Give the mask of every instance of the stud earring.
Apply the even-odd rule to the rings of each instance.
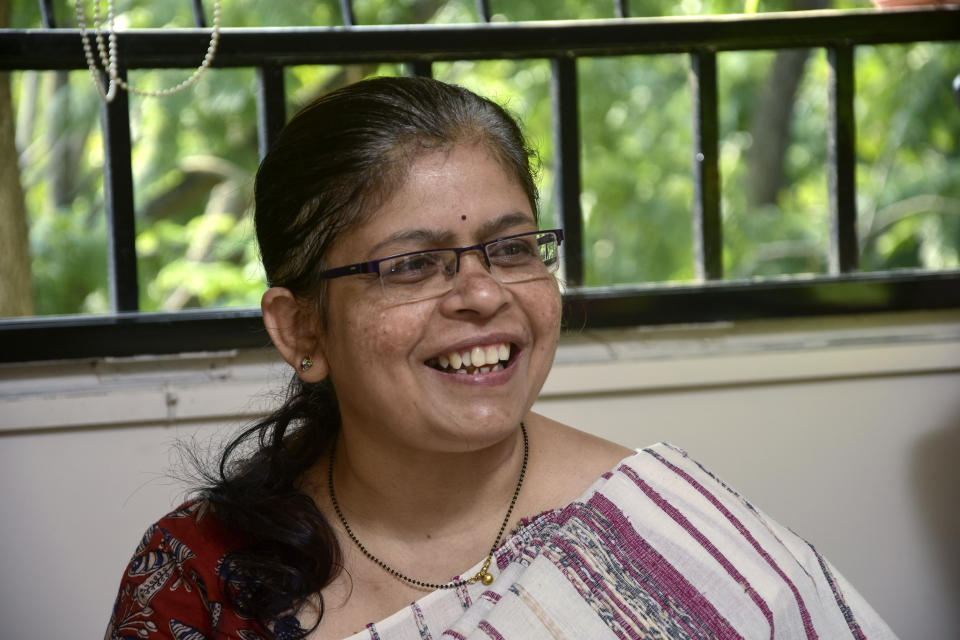
[[[311,358],[308,356],[304,356],[300,364],[300,368],[302,372],[305,372],[311,368],[313,364]]]

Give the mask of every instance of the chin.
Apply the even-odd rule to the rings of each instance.
[[[458,444],[464,446],[464,451],[476,450],[493,445],[512,435],[517,430],[524,414],[508,415],[501,412],[470,412],[466,414],[461,414],[455,421],[443,429],[445,433]]]

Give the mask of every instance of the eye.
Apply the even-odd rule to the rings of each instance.
[[[499,266],[506,266],[527,264],[534,259],[539,260],[539,252],[535,236],[520,237],[504,239],[489,245],[487,251],[489,258]]]
[[[401,284],[418,282],[440,273],[444,267],[444,262],[441,255],[437,253],[420,253],[400,257],[381,263],[380,268],[381,277],[392,283]]]

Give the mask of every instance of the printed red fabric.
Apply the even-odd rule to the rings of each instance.
[[[163,638],[179,640],[267,640],[269,636],[255,620],[243,618],[230,606],[222,587],[226,552],[235,546],[236,541],[210,512],[206,501],[187,502],[147,529],[124,573],[105,640],[153,640]]]

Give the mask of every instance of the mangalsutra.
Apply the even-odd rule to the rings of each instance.
[[[116,34],[114,27],[115,15],[115,0],[108,0],[107,31],[106,44],[103,35],[103,26],[100,19],[100,0],[94,0],[93,26],[95,30],[98,54],[108,77],[108,82],[105,88],[99,75],[89,40],[82,0],[76,0],[76,14],[87,64],[99,94],[104,101],[109,103],[115,98],[118,87],[140,96],[159,97],[174,94],[192,85],[211,64],[217,49],[220,35],[220,18],[221,0],[214,0],[212,31],[207,51],[199,67],[186,79],[173,87],[157,90],[143,90],[129,85],[119,74]]]
[[[348,535],[364,555],[394,577],[417,587],[425,589],[451,589],[480,582],[484,585],[490,585],[494,578],[489,572],[494,553],[498,546],[509,522],[523,483],[528,460],[529,451],[527,431],[522,421],[520,425],[523,439],[523,456],[519,478],[506,514],[491,548],[478,573],[469,578],[443,584],[431,583],[411,578],[394,569],[369,551],[361,542],[351,529],[339,505],[335,495],[333,478],[334,454],[331,450],[328,472],[328,482],[330,498],[334,508],[342,524]]]

